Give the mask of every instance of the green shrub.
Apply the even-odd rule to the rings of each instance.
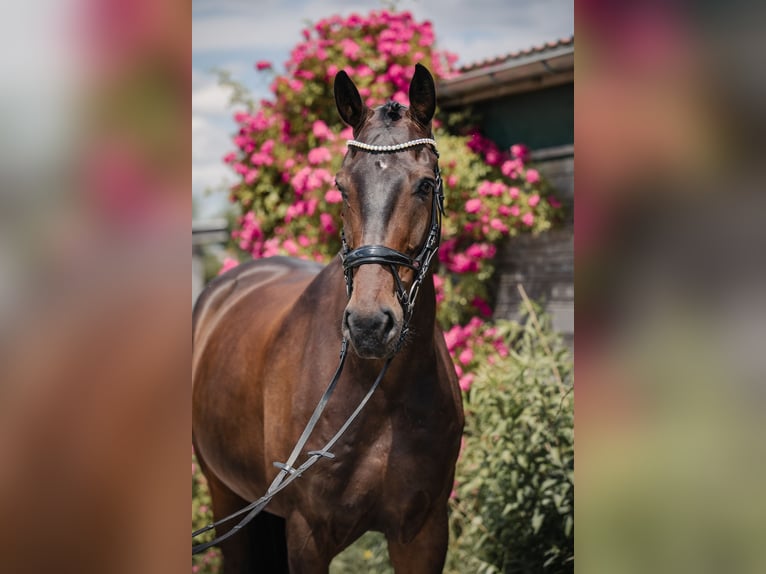
[[[472,382],[464,397],[466,424],[463,447],[457,470],[451,517],[451,543],[446,572],[482,573],[571,572],[573,568],[574,441],[571,355],[551,330],[546,318],[540,326],[534,311],[523,324],[503,321],[485,330],[484,342],[474,343],[472,360],[477,363]],[[494,342],[500,332],[510,351],[505,357],[498,353]]]

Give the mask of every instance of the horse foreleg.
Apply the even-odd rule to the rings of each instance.
[[[420,530],[410,542],[402,543],[395,534],[387,536],[390,561],[396,574],[437,574],[442,572],[444,565],[448,543],[448,527],[447,512],[446,507],[432,512]]]
[[[328,551],[328,541],[324,539],[327,532],[318,531],[314,532],[303,516],[297,512],[293,512],[287,520],[287,544],[289,559],[290,574],[327,574],[332,556]]]
[[[219,544],[223,557],[223,568],[224,574],[251,574],[254,568],[249,547],[249,538],[245,529]],[[203,471],[207,479],[212,503],[214,519],[218,520],[235,512],[247,505],[247,501],[241,498],[230,490],[211,472],[207,471],[204,462],[200,459]],[[238,521],[234,520],[215,529],[215,535],[219,536],[229,531]]]

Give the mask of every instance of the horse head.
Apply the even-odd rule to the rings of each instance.
[[[442,190],[431,126],[436,103],[434,82],[426,68],[418,64],[409,87],[410,108],[391,101],[372,110],[366,106],[352,80],[342,71],[336,75],[334,86],[336,104],[342,120],[353,128],[354,137],[335,181],[343,197],[344,266],[349,297],[342,323],[343,336],[350,341],[355,352],[362,358],[383,358],[392,356],[404,341],[420,281],[426,276],[431,259],[438,247],[441,220]]]

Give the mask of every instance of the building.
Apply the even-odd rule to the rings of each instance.
[[[574,36],[462,67],[455,77],[440,82],[438,87],[439,105],[445,110],[456,110],[470,106],[478,118],[480,130],[502,148],[518,143],[525,143],[532,151],[532,160],[572,208],[574,197]],[[521,301],[516,284],[522,284],[531,298],[541,302],[552,318],[554,327],[572,344],[574,332],[574,302],[573,221],[571,217],[563,227],[536,237],[522,236],[508,240],[499,251],[496,276],[496,317],[515,318]]]

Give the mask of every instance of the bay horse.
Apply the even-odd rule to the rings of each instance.
[[[409,88],[410,108],[391,102],[372,110],[365,105],[353,81],[342,71],[335,77],[334,90],[338,114],[354,133],[336,180],[343,199],[343,252],[326,266],[281,256],[244,263],[213,280],[199,298],[193,313],[193,444],[210,489],[215,519],[235,512],[264,493],[279,470],[272,463],[285,460],[298,439],[338,365],[338,353],[347,340],[349,351],[333,393],[302,454],[321,448],[342,426],[385,366],[388,370],[360,416],[353,422],[328,455],[273,498],[265,511],[221,544],[225,573],[256,572],[327,573],[331,559],[369,529],[385,533],[390,559],[396,574],[442,572],[448,543],[448,505],[463,426],[462,403],[455,370],[435,317],[435,291],[429,262],[438,248],[443,195],[431,125],[436,103],[434,81],[424,66],[417,65]]]

